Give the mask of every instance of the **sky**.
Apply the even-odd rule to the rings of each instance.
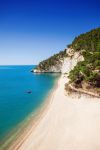
[[[74,38],[80,34],[88,31],[95,28],[100,27],[100,0],[0,0],[0,65],[22,65],[37,64],[41,61],[62,50],[66,48],[66,46],[72,42]]]

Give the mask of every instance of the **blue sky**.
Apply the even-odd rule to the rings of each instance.
[[[71,43],[75,36],[79,35],[81,33],[86,32],[94,28],[99,27],[100,27],[100,1],[98,0],[34,0],[0,0],[0,65],[19,64],[36,64],[40,61],[56,53],[65,48],[66,48],[66,45]]]

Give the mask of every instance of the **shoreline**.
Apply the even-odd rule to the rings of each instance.
[[[17,150],[18,145],[20,145],[26,136],[26,138],[27,138],[29,130],[31,130],[31,127],[33,131],[34,130],[38,124],[45,112],[48,108],[50,104],[51,103],[52,103],[51,99],[52,99],[53,94],[57,88],[58,86],[59,79],[60,77],[57,79],[56,80],[53,86],[53,87],[46,96],[44,100],[37,109],[33,112],[23,121],[17,126],[18,127],[14,129],[5,139],[8,139],[10,136],[10,140],[7,140],[7,144],[6,141],[4,141],[0,148],[0,150],[5,150],[3,149],[7,150],[5,149],[10,150],[15,150],[15,145]],[[20,131],[21,130],[23,131]]]
[[[100,102],[98,98],[92,98],[88,96],[83,94],[79,95],[78,94],[66,95],[66,93],[64,90],[65,83],[67,82],[67,78],[62,75],[58,80],[57,83],[56,89],[54,89],[52,93],[51,91],[51,96],[47,99],[46,104],[44,108],[42,106],[43,111],[40,115],[40,116],[37,120],[35,127],[34,127],[32,121],[29,125],[27,132],[23,133],[18,140],[13,143],[11,147],[6,150],[66,150],[66,148],[70,149],[71,150],[80,150],[80,144],[81,146],[81,150],[93,150],[100,149]]]

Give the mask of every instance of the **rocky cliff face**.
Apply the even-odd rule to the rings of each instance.
[[[59,61],[58,64],[48,67],[50,68],[46,70],[47,69],[43,70],[39,69],[34,69],[33,72],[36,73],[61,73],[63,62],[64,61]]]
[[[66,57],[68,58],[64,58],[64,60],[62,66],[61,72],[64,73],[69,73],[77,64],[79,62],[84,60],[84,58],[81,53],[81,51],[76,52],[75,53],[73,49],[68,48],[67,51],[66,50],[68,56]]]
[[[63,57],[63,59],[59,60],[57,64],[55,65],[50,66],[49,69],[45,70],[38,69],[34,69],[33,72],[38,73],[44,73],[48,72],[57,73],[64,73],[62,74],[67,73],[68,73],[76,66],[79,61],[83,61],[84,59],[84,58],[81,53],[81,51],[76,52],[75,53],[73,49],[70,48],[66,49],[66,51],[67,57]]]

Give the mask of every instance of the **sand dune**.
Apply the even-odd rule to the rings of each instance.
[[[64,85],[67,79],[62,76],[59,81],[57,89],[56,89],[51,98],[52,103],[50,103],[48,108],[45,112],[44,116],[42,116],[36,128],[31,128],[27,137],[19,147],[14,147],[14,150],[18,149],[19,150],[100,150],[100,100],[96,98],[90,98],[84,95],[85,96],[82,95],[79,99],[77,95],[67,96],[65,96],[64,89]]]

